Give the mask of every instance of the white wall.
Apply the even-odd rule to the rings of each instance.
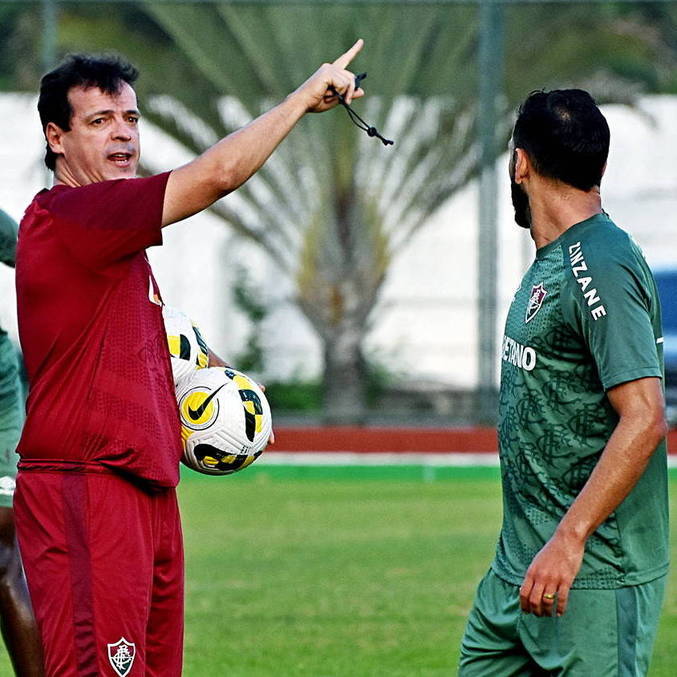
[[[415,368],[417,377],[460,386],[472,386],[476,378],[476,295],[477,186],[473,183],[442,207],[403,253],[394,262],[373,320],[373,328],[368,341],[368,350],[400,372]],[[264,256],[251,245],[234,237],[220,221],[205,213],[166,229],[165,246],[149,252],[166,302],[184,309],[199,323],[210,343],[225,357],[231,357],[241,350],[248,331],[247,321],[233,308],[230,291],[235,262],[246,262],[274,310],[266,323],[264,335],[270,378],[317,374],[321,361],[320,348],[310,327],[291,302],[293,291],[290,284]],[[603,108],[612,130],[612,145],[607,174],[602,189],[605,207],[617,223],[631,232],[642,246],[651,265],[677,262],[677,97],[645,97],[636,111],[618,105]],[[0,151],[0,205],[18,220],[35,192],[44,186],[46,176],[42,163],[43,147],[34,96],[0,95],[0,113],[11,131]],[[500,315],[501,323],[522,273],[534,253],[527,233],[513,224],[507,175],[507,158],[499,160],[500,259],[499,264]],[[142,133],[144,156],[156,170],[169,169],[188,160],[178,148],[145,122]],[[0,265],[0,324],[15,335],[13,275],[10,269]]]

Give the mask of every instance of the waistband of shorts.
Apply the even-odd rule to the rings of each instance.
[[[29,460],[20,459],[17,467],[20,472],[73,472],[103,474],[117,474],[111,469],[97,462],[77,460],[30,459]]]

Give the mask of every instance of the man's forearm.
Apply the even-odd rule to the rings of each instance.
[[[220,175],[220,190],[223,195],[239,187],[258,170],[306,112],[304,101],[292,93],[283,101],[242,128],[226,137],[206,151],[196,162],[200,165],[203,161],[206,166],[204,171],[216,176]]]
[[[622,417],[609,440],[596,466],[582,490],[561,521],[557,531],[561,535],[585,542],[603,521],[616,509],[629,493],[642,475],[651,456],[666,433],[665,424],[662,418],[650,420],[638,416]]]
[[[241,185],[258,170],[306,112],[322,112],[330,109],[338,104],[337,92],[341,94],[347,103],[365,93],[360,89],[355,89],[355,75],[345,69],[362,48],[363,40],[358,40],[351,48],[332,63],[325,63],[307,80],[282,102],[247,125],[218,142],[196,159],[171,173],[166,186],[161,225],[165,226],[201,211]]]
[[[262,166],[282,140],[286,137],[306,111],[303,99],[292,94],[283,101],[242,128],[224,138],[190,163],[172,172],[168,181],[163,214],[163,225],[167,225],[204,209],[220,198],[238,188]],[[173,190],[177,184],[196,186],[195,192]]]
[[[231,367],[225,360],[215,353],[210,349],[208,349],[208,367]]]

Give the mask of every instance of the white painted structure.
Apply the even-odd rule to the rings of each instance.
[[[476,381],[476,295],[477,186],[473,183],[443,206],[394,262],[373,319],[367,349],[383,363],[392,364],[395,372],[415,367],[419,378],[459,387],[472,387]],[[248,330],[247,322],[232,305],[230,272],[236,262],[246,261],[274,310],[266,323],[264,335],[267,358],[267,379],[319,373],[321,361],[320,346],[308,324],[291,302],[291,285],[259,251],[238,239],[217,218],[204,214],[166,229],[165,247],[152,250],[150,255],[166,302],[184,310],[198,322],[211,345],[226,358],[240,352]],[[634,109],[616,105],[603,107],[612,131],[612,147],[602,191],[605,208],[619,225],[630,231],[643,248],[651,265],[677,264],[677,124],[677,96],[644,97]],[[34,194],[45,185],[47,174],[42,163],[43,143],[33,96],[5,94],[0,96],[0,113],[8,131],[0,152],[0,206],[18,220]],[[505,157],[501,158],[499,290],[501,323],[521,275],[534,253],[527,233],[513,224]],[[188,160],[173,143],[145,122],[142,133],[144,158],[156,169],[169,169]],[[0,265],[0,324],[16,336],[12,270]]]

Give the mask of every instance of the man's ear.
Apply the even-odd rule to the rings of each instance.
[[[530,158],[524,149],[518,147],[514,149],[515,157],[514,161],[515,165],[514,179],[517,184],[519,184],[530,176],[532,169]]]
[[[52,122],[48,122],[45,128],[45,132],[44,132],[47,143],[54,154],[64,154],[63,143],[62,143],[64,132],[58,125]]]

